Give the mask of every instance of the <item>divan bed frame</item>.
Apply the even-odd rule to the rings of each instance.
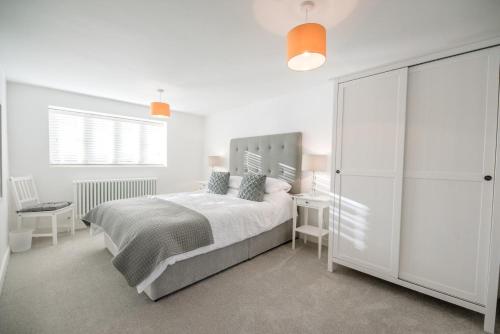
[[[292,220],[288,220],[274,228],[258,235],[216,250],[177,262],[169,267],[144,291],[149,298],[155,301],[167,295],[242,262],[252,258],[271,249],[290,241],[292,237]],[[232,139],[230,143],[230,149],[229,170],[232,175],[242,175],[247,172],[258,172],[274,178],[278,178],[286,181],[292,185],[291,193],[300,193],[302,148],[302,133],[288,133],[282,134]],[[117,248],[105,233],[105,245],[112,254],[116,254]]]

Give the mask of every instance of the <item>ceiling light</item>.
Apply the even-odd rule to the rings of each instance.
[[[315,23],[307,23],[309,11],[314,8],[314,1],[304,1],[301,5],[302,9],[304,9],[306,14],[306,23],[297,26],[290,30],[287,35],[288,53],[288,67],[293,70],[300,71],[308,71],[319,67],[325,63],[326,59],[326,30],[321,24]]]
[[[159,101],[157,102],[152,102],[150,106],[150,116],[169,118],[171,115],[170,107],[168,103],[161,102],[162,98],[162,93],[165,91],[162,89],[158,89],[159,95]]]

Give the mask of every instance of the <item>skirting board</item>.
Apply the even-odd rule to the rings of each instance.
[[[0,294],[1,296],[3,286],[5,279],[8,265],[10,258],[10,249],[8,246],[7,248],[4,255],[2,256],[2,260],[0,264]]]

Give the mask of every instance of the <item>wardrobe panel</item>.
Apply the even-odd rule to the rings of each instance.
[[[481,227],[476,222],[480,219],[482,207],[482,186],[480,182],[407,178],[404,183],[403,223],[401,243],[402,249],[400,271],[401,278],[418,284],[470,300],[475,300],[477,286],[476,275],[481,249],[478,242],[481,238]]]
[[[336,198],[334,210],[334,243],[333,256],[396,278],[398,273],[399,234],[401,202],[405,102],[407,69],[400,69],[340,84],[339,89],[336,150],[336,171],[334,185]]]
[[[479,304],[484,304],[492,209],[494,167],[495,159],[498,103],[491,99],[492,94],[498,95],[498,82],[493,84],[492,77],[498,79],[498,65],[492,65],[492,50],[482,50],[421,65],[410,67],[408,77],[407,122],[406,132],[403,199],[401,231],[400,278],[460,298]]]
[[[394,204],[392,200],[394,196],[394,180],[390,178],[342,175],[342,200],[340,204],[341,222],[339,229],[339,253],[344,259],[353,261],[381,272],[391,272],[392,244],[391,238],[393,227],[393,220]]]
[[[395,144],[397,140],[398,130],[395,122],[398,118],[398,108],[399,80],[391,73],[359,79],[343,85],[343,113],[342,145],[346,148],[342,152],[342,167],[343,171],[354,170],[369,170],[389,172],[394,172],[396,165],[395,157],[397,148]]]
[[[406,140],[405,173],[422,172],[462,174],[466,176],[482,176],[484,155],[483,148],[485,144],[485,121],[495,122],[495,119],[487,119],[488,113],[486,106],[486,92],[488,69],[488,58],[484,53],[479,52],[455,57],[410,68],[408,86],[408,106]]]

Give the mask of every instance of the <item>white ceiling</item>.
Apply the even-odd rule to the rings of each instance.
[[[472,42],[500,36],[500,0],[317,0],[319,6],[309,14],[310,21],[318,21],[328,27],[328,47],[327,64],[314,71],[302,73],[290,71],[286,66],[285,31],[304,20],[298,9],[299,0],[181,0],[177,1],[155,0],[142,1],[136,0],[0,0],[0,65],[5,71],[9,80],[17,81],[148,105],[157,96],[155,90],[162,86],[166,91],[165,96],[174,110],[201,113],[209,113],[242,105],[323,83],[331,77]]]

